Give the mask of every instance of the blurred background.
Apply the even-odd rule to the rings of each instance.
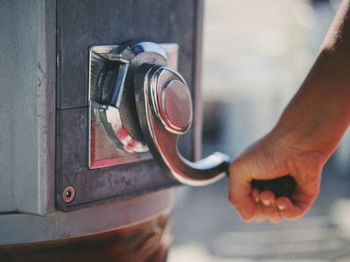
[[[215,151],[222,151],[233,157],[273,127],[284,107],[300,85],[310,68],[340,2],[339,0],[205,0],[202,88],[204,103],[203,155],[207,155]],[[272,225],[268,223],[254,224],[243,224],[227,200],[227,179],[213,185],[203,188],[178,187],[178,201],[173,217],[173,245],[169,258],[170,262],[188,261],[209,262],[250,262],[254,261],[275,262],[279,261],[322,262],[350,262],[350,136],[349,131],[324,170],[321,194],[311,211],[303,218],[295,222],[284,222],[278,225]]]

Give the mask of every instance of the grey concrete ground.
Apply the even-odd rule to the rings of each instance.
[[[311,6],[307,0],[207,0],[205,25],[203,87],[206,109],[204,132],[204,155],[219,150],[234,156],[240,151],[271,128],[277,119],[282,109],[293,94],[305,76],[317,52],[319,46],[334,13],[330,5]],[[227,262],[283,262],[293,261],[302,262],[350,262],[350,210],[349,137],[324,171],[321,194],[314,206],[305,217],[297,221],[272,225],[268,223],[254,224],[243,224],[227,201],[226,180],[204,188],[181,188],[178,193],[179,197],[173,217],[173,247],[168,261]],[[335,7],[338,1],[332,0],[331,4]]]

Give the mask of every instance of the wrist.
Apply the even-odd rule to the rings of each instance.
[[[344,66],[336,53],[324,50],[319,56],[314,65],[300,89],[286,108],[278,122],[273,132],[282,136],[287,140],[291,140],[295,145],[299,145],[308,150],[317,151],[329,157],[336,147],[347,128],[350,122],[350,79],[346,76],[350,73],[348,67]]]

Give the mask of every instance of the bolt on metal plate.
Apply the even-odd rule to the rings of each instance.
[[[67,186],[64,190],[62,194],[63,201],[68,204],[72,202],[74,200],[75,196],[75,188],[72,186]]]

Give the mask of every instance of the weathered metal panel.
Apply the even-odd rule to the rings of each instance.
[[[5,0],[0,2],[0,60],[0,146],[0,212],[26,212],[44,215],[53,210],[54,204],[54,183],[55,99],[55,9],[56,5],[55,1],[33,0],[26,1],[16,0]]]
[[[192,63],[194,56],[193,44],[194,38],[195,5],[196,1],[180,0],[176,1],[170,0],[147,0],[143,1],[131,0],[93,0],[87,1],[79,0],[57,1],[58,63],[58,109],[64,109],[88,106],[87,84],[88,78],[88,48],[93,45],[118,44],[128,41],[152,41],[158,43],[174,42],[180,45],[179,70],[191,87],[192,83]]]
[[[148,192],[153,190],[171,186],[174,182],[165,176],[159,166],[152,161],[146,161],[135,164],[130,164],[114,167],[90,170],[88,168],[88,151],[87,142],[88,108],[78,108],[69,110],[61,110],[58,114],[58,125],[60,126],[59,137],[63,137],[65,141],[58,140],[60,150],[57,155],[57,202],[60,209],[65,209],[73,206],[117,198],[123,198],[137,195],[141,193]],[[71,205],[66,205],[62,200],[62,192],[66,186],[74,186],[76,193],[75,198]]]
[[[171,186],[178,184],[165,174],[154,161],[148,161],[94,170],[89,170],[87,161],[88,151],[87,127],[88,108],[88,57],[89,47],[93,45],[110,44],[118,44],[128,41],[152,41],[158,43],[179,43],[179,71],[184,77],[191,88],[191,92],[195,100],[195,110],[199,108],[199,104],[196,99],[199,94],[196,84],[198,72],[196,68],[200,57],[200,46],[202,7],[202,1],[194,1],[182,0],[176,1],[168,0],[126,1],[100,0],[82,1],[57,1],[57,55],[58,59],[57,72],[57,136],[56,203],[58,208],[62,210],[68,210],[98,202],[121,198],[125,198]],[[195,111],[195,121],[191,132],[181,140],[181,150],[186,157],[193,159],[195,152],[194,141],[198,142],[200,126],[199,112]],[[68,205],[62,201],[62,192],[66,186],[73,186],[76,191],[75,200]]]

